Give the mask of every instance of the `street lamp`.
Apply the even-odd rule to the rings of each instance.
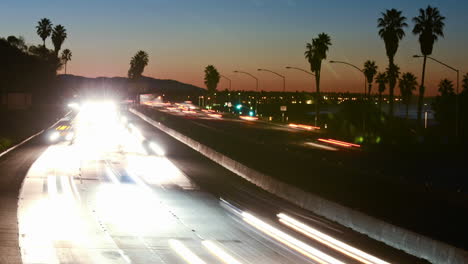
[[[259,71],[264,71],[272,73],[282,78],[283,78],[283,93],[285,93],[285,87],[286,89],[285,85],[286,86],[285,76],[282,75],[273,71],[265,69],[256,69]]]
[[[255,79],[256,81],[256,90],[258,93],[258,78],[251,74],[247,72],[235,70],[234,73],[242,73],[247,75]]]
[[[458,118],[459,106],[458,108],[459,101],[458,97],[459,91],[459,70],[440,61],[436,59],[429,56],[426,56],[426,58],[428,58],[450,69],[456,72],[457,76],[456,91],[456,100],[455,104],[456,110],[455,115],[456,113],[455,119],[456,117],[455,124],[455,131],[457,138],[458,136]],[[420,55],[413,55],[414,58],[424,58],[424,56]]]
[[[245,74],[256,80],[256,91],[258,94],[258,80],[259,82],[258,78],[251,74],[247,72],[235,70],[234,73],[240,73]],[[255,112],[257,112],[257,96],[255,93]]]
[[[229,82],[229,92],[231,89],[231,79],[223,75],[219,75],[222,77],[228,80]]]
[[[301,71],[313,76],[315,76],[315,74],[311,72],[300,68],[288,66],[284,67],[287,69],[293,69]]]
[[[367,84],[367,79],[365,74],[363,70],[358,67],[357,66],[347,62],[341,61],[337,61],[331,60],[328,62],[333,63],[338,63],[345,64],[354,68],[361,72],[364,76],[364,81],[365,79],[364,86],[364,96],[366,96]]]
[[[330,63],[339,63],[347,65],[352,67],[358,70],[362,73],[363,73],[364,77],[364,97],[366,96],[367,84],[367,79],[365,74],[363,70],[358,67],[357,66],[347,62],[342,61],[338,61],[330,60]],[[366,128],[365,115],[363,111],[363,130],[365,134]]]

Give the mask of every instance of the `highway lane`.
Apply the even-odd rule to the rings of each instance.
[[[240,177],[215,164],[210,160],[200,155],[195,151],[153,127],[144,121],[137,118],[133,122],[148,140],[157,142],[166,149],[166,155],[175,165],[204,189],[231,202],[243,210],[252,211],[268,219],[273,219],[278,220],[276,214],[281,212],[285,212],[298,218],[319,230],[323,232],[334,236],[348,243],[357,245],[366,251],[378,254],[381,258],[389,261],[392,263],[425,263],[420,260],[377,242],[343,227],[303,210],[268,193],[245,181]]]
[[[251,189],[247,188],[240,195],[244,199],[235,199],[239,194],[223,192],[225,202],[220,202],[219,196],[206,191],[217,187],[218,181],[204,188],[190,179],[204,173],[205,181],[229,173],[220,168],[205,171],[207,164],[191,166],[202,158],[175,163],[171,159],[171,142],[146,127],[139,121],[129,116],[130,125],[126,128],[105,109],[79,114],[76,120],[76,138],[73,143],[65,142],[53,144],[40,156],[28,171],[21,191],[18,214],[20,246],[23,263],[307,263],[357,263],[354,259],[282,225],[275,214],[279,212],[276,207],[267,208],[272,204],[253,200],[263,196],[252,196]],[[194,167],[190,174],[180,168]],[[322,225],[334,227],[332,223]],[[227,189],[221,185],[219,189]]]

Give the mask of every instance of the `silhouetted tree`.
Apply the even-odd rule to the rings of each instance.
[[[409,106],[411,102],[411,98],[413,94],[413,91],[416,90],[417,84],[417,79],[415,75],[409,72],[403,74],[402,75],[399,81],[399,86],[401,95],[403,102],[406,106],[406,119],[408,119],[409,111]]]
[[[376,77],[376,81],[378,85],[379,99],[379,109],[381,112],[382,100],[382,95],[386,88],[386,85],[388,82],[387,76],[385,72],[380,72],[382,73],[378,73]]]
[[[432,104],[432,107],[435,113],[435,118],[444,128],[448,129],[452,129],[455,119],[455,103],[456,97],[452,81],[446,79],[442,79],[438,86],[439,93],[436,97]]]
[[[438,37],[439,36],[444,37],[443,30],[445,17],[441,16],[438,8],[434,8],[429,5],[425,10],[420,8],[419,12],[419,16],[413,18],[413,22],[415,23],[413,30],[413,34],[419,35],[420,50],[424,57],[423,61],[423,65],[420,89],[419,88],[418,106],[417,119],[419,124],[421,123],[422,115],[422,109],[424,98],[425,89],[424,85],[425,77],[426,60],[428,56],[432,54],[434,44]]]
[[[215,92],[220,79],[220,75],[216,68],[212,65],[209,65],[205,68],[204,73],[205,73],[204,82],[207,88],[209,94],[213,94]]]
[[[36,27],[36,31],[37,33],[43,41],[43,45],[45,48],[45,40],[51,35],[52,31],[52,24],[50,20],[46,18],[44,18],[39,21],[37,26]]]
[[[29,92],[33,94],[33,102],[44,102],[44,99],[52,95],[54,90],[51,88],[56,75],[56,71],[58,66],[57,59],[51,50],[47,50],[43,45],[33,46],[26,49],[14,41],[12,42],[13,38],[6,39],[0,38],[0,58],[2,58],[2,63],[0,63],[0,89],[3,93],[12,92]]]
[[[378,68],[374,61],[367,60],[364,64],[364,73],[366,77],[368,84],[368,95],[370,99],[372,85],[374,81],[374,77],[377,72],[377,68]]]
[[[21,37],[12,36],[8,36],[7,39],[8,43],[13,46],[21,50],[22,51],[27,51],[28,48],[23,37],[19,36]]]
[[[306,43],[306,50],[304,54],[310,65],[311,71],[315,74],[316,86],[316,100],[315,105],[316,109],[315,118],[316,124],[318,123],[320,112],[320,102],[321,98],[320,93],[320,88],[321,66],[322,60],[326,59],[329,48],[332,45],[330,36],[325,33],[320,33],[317,38],[313,38],[311,43]]]
[[[465,93],[468,94],[468,73],[467,73],[463,76],[462,83],[462,89],[461,93]]]
[[[467,73],[463,76],[462,83],[462,90],[460,94],[458,95],[459,97],[459,105],[458,103],[459,111],[459,123],[460,135],[463,135],[465,141],[468,140],[468,73]]]
[[[406,22],[406,17],[402,16],[402,12],[395,9],[391,9],[382,14],[382,17],[378,19],[379,36],[384,40],[386,51],[387,56],[389,60],[389,64],[388,69],[392,69],[392,65],[394,65],[394,57],[398,49],[399,42],[405,35],[403,28],[408,26]],[[393,114],[394,98],[394,90],[396,83],[398,77],[393,75],[387,75],[389,82],[389,96],[390,106],[389,113],[392,117]]]
[[[70,62],[72,57],[72,53],[69,49],[65,49],[62,51],[61,58],[61,59],[64,65],[65,69],[65,76],[67,73],[67,64],[69,60]]]
[[[128,77],[133,83],[133,87],[131,88],[131,92],[135,97],[136,95],[136,102],[139,103],[139,96],[140,90],[139,92],[140,87],[137,87],[137,83],[136,85],[137,80],[141,78],[145,67],[147,66],[149,62],[149,58],[148,54],[144,51],[140,50],[132,57],[130,63],[130,67],[128,71]]]
[[[53,41],[55,55],[58,56],[60,50],[62,45],[67,37],[66,29],[61,25],[59,24],[54,27],[52,35],[52,43]]]
[[[128,78],[133,80],[137,79],[141,77],[145,67],[146,67],[149,61],[149,59],[148,54],[144,51],[140,50],[132,57],[130,63],[130,67],[128,71]]]

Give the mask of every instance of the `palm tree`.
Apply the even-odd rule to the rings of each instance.
[[[379,101],[379,109],[381,112],[382,100],[382,95],[386,88],[386,85],[388,82],[387,76],[385,72],[380,72],[382,73],[378,73],[376,77],[376,82],[378,83]]]
[[[424,57],[423,61],[423,65],[421,81],[419,92],[418,103],[418,110],[417,115],[418,125],[421,121],[422,115],[422,109],[424,98],[425,86],[424,88],[425,74],[426,62],[427,56],[432,54],[434,44],[437,40],[439,36],[444,37],[443,30],[445,25],[444,23],[445,17],[441,16],[438,8],[429,6],[425,9],[419,9],[419,16],[413,18],[413,22],[415,23],[413,30],[413,34],[419,35],[420,50]]]
[[[140,50],[132,57],[130,63],[130,67],[128,71],[128,77],[132,82],[131,86],[129,86],[130,90],[130,94],[131,93],[136,96],[135,97],[135,101],[138,105],[140,101],[139,95],[140,93],[140,89],[137,85],[137,80],[141,78],[145,67],[147,66],[149,62],[149,58],[148,54],[144,51]]]
[[[212,65],[208,65],[205,69],[204,74],[205,72],[204,82],[208,90],[209,94],[213,94],[215,92],[220,79],[220,75],[216,68]]]
[[[367,79],[368,85],[368,96],[370,99],[371,93],[372,84],[374,81],[374,77],[377,72],[377,68],[378,68],[374,61],[367,60],[364,64],[364,73]]]
[[[52,41],[54,46],[54,50],[57,57],[63,43],[67,37],[66,29],[61,25],[59,24],[54,27],[52,35]]]
[[[316,100],[315,104],[316,108],[315,121],[315,125],[317,125],[319,117],[320,111],[320,86],[321,66],[322,60],[326,59],[329,48],[332,45],[330,36],[325,33],[320,33],[317,38],[313,38],[311,43],[306,43],[306,50],[304,54],[310,65],[311,71],[315,74],[316,86]]]
[[[46,18],[44,18],[39,21],[37,26],[36,27],[36,31],[37,33],[43,41],[43,47],[45,47],[45,40],[51,35],[52,31],[52,24],[50,20]]]
[[[67,65],[68,61],[71,61],[72,56],[72,52],[68,49],[64,49],[62,52],[61,56],[61,60],[62,60],[65,66],[65,76],[67,73]]]
[[[402,16],[402,12],[395,9],[387,9],[385,13],[382,13],[382,17],[378,19],[379,36],[384,40],[386,51],[387,56],[389,60],[389,64],[388,69],[391,69],[394,64],[394,57],[398,49],[399,42],[405,35],[403,28],[408,26],[406,22],[406,17]],[[396,84],[397,78],[393,75],[388,75],[389,85],[389,94],[390,108],[389,113],[392,117],[393,114],[394,96],[394,89]]]
[[[408,119],[409,107],[413,93],[414,90],[416,90],[417,84],[417,79],[415,75],[413,73],[407,72],[402,75],[400,80],[399,81],[399,87],[403,102],[406,106],[406,119]]]
[[[128,71],[128,78],[133,80],[137,79],[141,77],[145,67],[146,67],[149,61],[149,59],[148,54],[144,51],[140,50],[132,57],[130,63],[130,67]]]
[[[464,94],[468,94],[468,73],[467,73],[463,76],[462,83],[462,92],[460,93]]]

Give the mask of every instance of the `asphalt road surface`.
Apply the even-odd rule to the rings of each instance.
[[[423,150],[418,146],[401,150],[388,146],[377,149],[330,143],[329,136],[320,129],[307,129],[253,120],[245,120],[221,117],[214,112],[193,110],[184,110],[185,105],[174,105],[151,108],[145,106],[137,108],[154,119],[244,164],[261,172],[320,196],[402,227],[461,248],[467,249],[467,236],[462,235],[468,230],[466,223],[468,219],[466,193],[467,180],[462,173],[465,155],[454,152],[432,150],[430,146]]]
[[[20,194],[18,213],[19,244],[23,263],[417,263],[419,260],[301,210],[258,189],[127,112],[122,118],[111,104],[90,104],[83,108],[74,120],[75,138],[71,141],[53,142],[40,154],[27,172]]]

